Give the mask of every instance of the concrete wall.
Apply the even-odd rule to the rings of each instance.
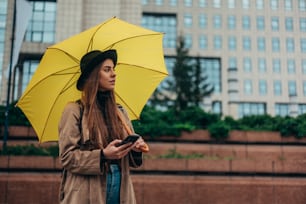
[[[211,204],[299,204],[305,204],[306,200],[306,178],[267,178],[252,176],[253,177],[225,176],[187,176],[163,175],[133,175],[134,186],[138,204],[200,204],[204,203]],[[41,173],[31,174],[1,173],[0,180],[0,203],[17,204],[52,204],[57,203],[58,191],[60,178],[60,174]]]

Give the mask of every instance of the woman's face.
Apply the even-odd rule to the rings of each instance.
[[[101,64],[99,72],[99,90],[103,91],[107,91],[114,90],[115,86],[115,82],[116,76],[114,64],[112,60],[111,59],[107,59]]]

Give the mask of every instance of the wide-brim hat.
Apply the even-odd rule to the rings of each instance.
[[[77,82],[77,86],[76,84],[78,90],[82,90],[85,83],[90,74],[96,67],[98,65],[107,59],[111,59],[116,67],[117,61],[117,54],[116,50],[113,49],[111,50],[102,51],[98,50],[94,50],[87,53],[81,58],[80,64],[80,68],[81,74]]]

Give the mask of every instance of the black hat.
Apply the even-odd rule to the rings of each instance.
[[[82,90],[83,88],[83,86],[86,80],[97,65],[98,65],[102,62],[107,59],[111,59],[113,62],[115,66],[117,62],[117,55],[116,50],[107,50],[103,52],[98,50],[94,50],[85,54],[82,58],[80,62],[80,66],[81,74],[77,82],[77,88],[78,90]]]

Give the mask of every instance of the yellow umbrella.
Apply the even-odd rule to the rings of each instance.
[[[164,61],[162,42],[163,34],[134,25],[114,17],[102,23],[52,46],[48,47],[37,69],[22,96],[17,103],[26,116],[29,120],[37,134],[40,142],[53,141],[58,141],[58,123],[64,107],[68,101],[73,101],[80,98],[80,93],[76,88],[76,82],[80,74],[79,62],[82,56],[86,53],[92,50],[98,50],[117,49],[118,61],[116,68],[117,77],[115,90],[117,102],[126,108],[131,119],[137,119],[150,96],[159,84],[168,74]]]

